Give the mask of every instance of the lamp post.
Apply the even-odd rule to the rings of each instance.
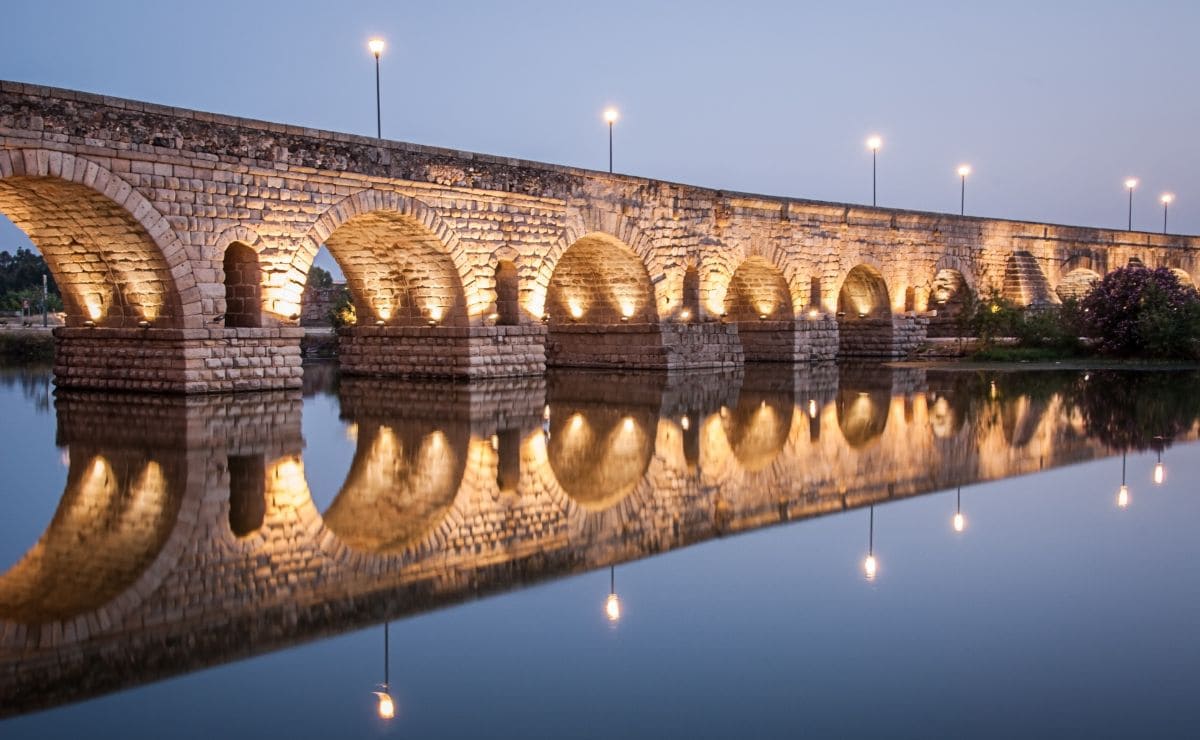
[[[1174,199],[1174,195],[1171,193],[1163,193],[1160,199],[1163,205],[1163,234],[1167,234],[1167,227],[1168,209],[1169,205]]]
[[[1126,450],[1122,450],[1122,467],[1121,484],[1118,490],[1117,499],[1117,506],[1120,508],[1126,508],[1129,503],[1129,490],[1126,484]]]
[[[389,658],[389,623],[385,622],[384,637],[384,661],[385,675],[384,682],[379,686],[379,690],[374,693],[377,699],[377,712],[379,717],[384,720],[392,720],[395,715],[395,705],[390,693]]]
[[[620,600],[615,591],[615,566],[610,566],[610,592],[605,602],[605,614],[608,621],[614,625],[621,619],[621,605]]]
[[[881,136],[873,135],[867,139],[867,147],[872,151],[872,205],[874,208],[877,204],[877,179],[876,175],[877,153],[882,144]]]
[[[869,541],[868,554],[863,563],[864,573],[867,580],[873,580],[877,573],[877,562],[873,552],[873,503],[869,511]]]
[[[961,511],[961,486],[956,491],[956,512],[952,521],[952,525],[955,532],[962,533],[965,528],[965,519]]]
[[[960,177],[961,182],[960,193],[960,216],[965,215],[965,182],[967,177],[971,172],[971,166],[964,164],[958,167],[957,172]]]
[[[1132,230],[1132,208],[1133,192],[1139,183],[1138,178],[1127,178],[1124,183],[1128,191],[1128,215],[1127,230]]]
[[[380,61],[381,55],[385,48],[385,42],[379,38],[373,38],[368,43],[368,48],[373,55],[375,60],[376,101],[377,115],[377,138],[382,138],[381,133],[380,87]]]
[[[609,158],[608,171],[611,175],[613,171],[613,130],[615,122],[619,119],[619,114],[618,109],[610,107],[604,111],[603,117],[608,126],[609,142],[608,140]]]

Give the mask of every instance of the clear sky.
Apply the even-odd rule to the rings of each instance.
[[[383,58],[383,130],[388,138],[585,167],[606,167],[607,143],[601,112],[610,103],[622,109],[615,142],[617,171],[707,186],[835,201],[870,202],[870,155],[863,142],[873,132],[885,139],[879,158],[879,205],[956,212],[960,162],[975,168],[967,184],[967,211],[972,214],[1122,228],[1126,217],[1125,177],[1142,178],[1135,199],[1135,228],[1162,229],[1161,192],[1172,190],[1171,231],[1200,233],[1200,173],[1196,131],[1200,116],[1194,44],[1200,9],[1196,0],[943,2],[686,2],[608,0],[604,2],[330,2],[326,0],[173,2],[5,0],[0,77],[333,130],[374,133],[374,76],[366,40],[377,33],[390,44]],[[0,249],[15,246],[20,232],[0,225]]]

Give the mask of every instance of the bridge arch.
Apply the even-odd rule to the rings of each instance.
[[[60,152],[37,149],[0,150],[0,211],[28,236],[40,250],[63,295],[68,324],[78,326],[88,322],[96,326],[133,327],[147,321],[153,326],[182,328],[203,324],[201,301],[187,251],[165,219],[144,196],[124,180],[93,161]]]
[[[869,264],[861,263],[851,268],[841,282],[837,300],[837,316],[839,335],[839,356],[850,357],[891,355],[893,342],[892,314],[889,289],[879,268]]]
[[[1095,271],[1086,267],[1078,267],[1064,274],[1055,290],[1056,294],[1060,300],[1081,299],[1102,279],[1102,275]]]
[[[928,337],[949,337],[958,336],[958,324],[963,312],[968,310],[975,293],[972,281],[961,270],[957,260],[953,262],[941,260],[935,268],[928,303],[928,307],[937,313],[931,317],[927,333]]]
[[[305,278],[321,244],[326,246],[345,274],[359,323],[382,322],[387,325],[422,325],[431,321],[438,324],[464,326],[486,309],[488,300],[477,290],[468,302],[464,289],[474,276],[454,232],[431,207],[413,198],[387,191],[361,190],[330,207],[317,219],[291,263],[291,281],[286,291],[275,291],[268,308],[282,317],[299,313],[299,304]]]
[[[1018,250],[1010,254],[1005,261],[1001,293],[1002,297],[1021,307],[1025,307],[1057,302],[1057,297],[1051,289],[1049,282],[1038,260],[1030,251]]]

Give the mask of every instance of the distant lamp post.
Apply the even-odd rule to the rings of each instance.
[[[615,566],[610,566],[610,592],[605,602],[605,615],[608,621],[614,625],[621,619],[621,603],[619,598],[615,591]]]
[[[866,143],[872,154],[872,205],[874,208],[877,204],[877,179],[876,175],[877,153],[882,144],[881,136],[873,135],[868,138]]]
[[[864,574],[867,580],[874,580],[877,573],[877,562],[873,552],[873,503],[869,511],[869,541],[868,554],[863,563]]]
[[[609,163],[608,170],[610,174],[613,172],[613,130],[615,122],[619,119],[619,113],[617,109],[610,107],[604,111],[603,117],[608,126],[609,140]]]
[[[965,528],[965,518],[961,511],[961,488],[956,489],[956,512],[952,521],[952,525],[955,532],[962,533]]]
[[[377,124],[377,138],[382,138],[381,133],[380,85],[380,59],[385,47],[385,41],[379,38],[373,38],[368,43],[368,47],[375,60]]]
[[[395,705],[390,693],[389,658],[389,648],[388,644],[389,632],[389,624],[385,621],[384,640],[384,658],[385,676],[384,681],[374,693],[377,699],[377,712],[379,717],[384,720],[392,720],[395,715]]]
[[[1129,494],[1129,489],[1126,483],[1126,451],[1122,450],[1122,468],[1121,483],[1117,495],[1117,506],[1123,509],[1128,507],[1130,497]]]
[[[1168,210],[1170,203],[1172,203],[1174,199],[1174,195],[1171,193],[1164,193],[1160,198],[1163,205],[1163,234],[1167,234]]]
[[[971,166],[964,164],[958,167],[957,172],[960,177],[961,182],[960,193],[960,216],[965,214],[965,182],[967,177],[971,172]]]
[[[1132,213],[1133,191],[1138,186],[1139,182],[1137,178],[1127,178],[1124,183],[1128,191],[1128,213],[1127,230],[1132,230]]]

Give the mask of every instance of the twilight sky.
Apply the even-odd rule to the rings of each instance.
[[[823,2],[607,0],[603,3],[535,2],[331,2],[327,0],[174,2],[5,0],[0,77],[325,129],[371,134],[374,127],[373,64],[365,42],[376,33],[390,44],[383,58],[383,129],[388,138],[585,167],[606,166],[606,132],[599,114],[611,102],[623,112],[615,134],[617,171],[720,188],[847,202],[870,201],[870,156],[863,142],[873,132],[885,138],[879,161],[879,205],[939,211],[958,210],[957,164],[968,161],[975,170],[967,185],[967,213],[1108,227],[1124,226],[1126,202],[1122,181],[1131,174],[1142,179],[1135,197],[1135,228],[1162,229],[1161,192],[1172,190],[1171,232],[1200,233],[1200,173],[1196,131],[1200,116],[1194,44],[1200,9],[1196,0],[992,2]],[[7,222],[0,223],[0,249],[17,247],[21,235]]]

